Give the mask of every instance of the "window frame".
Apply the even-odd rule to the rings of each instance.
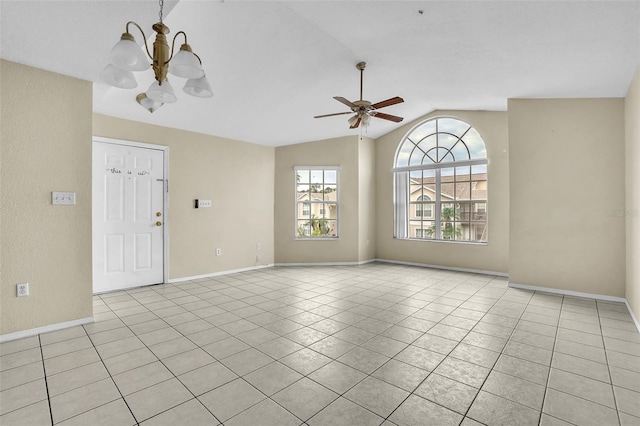
[[[391,170],[394,178],[393,192],[394,208],[394,239],[454,243],[488,245],[488,166],[489,162],[486,152],[486,144],[475,127],[460,118],[448,116],[438,116],[425,119],[410,129],[403,137],[398,144],[394,158],[394,166]],[[474,199],[470,192],[468,200],[442,200],[442,170],[453,169],[456,177],[455,170],[460,167],[469,167],[469,182],[473,184],[473,166],[485,166],[486,197],[482,199]],[[410,200],[411,190],[411,172],[433,170],[435,187],[435,200],[432,208],[435,214],[428,218],[427,222],[434,222],[433,238],[425,238],[425,232],[421,224],[426,218],[417,215],[417,209],[420,204]],[[448,203],[459,204],[468,204],[473,213],[479,204],[484,204],[484,213],[485,217],[483,221],[469,219],[452,221],[454,228],[463,223],[469,223],[469,240],[457,239],[445,239],[443,233],[442,213],[443,205]],[[437,162],[422,149],[418,146],[423,140],[432,135],[442,134],[453,136],[458,139],[448,151],[449,153],[457,143],[462,142],[467,150],[468,158],[456,161],[446,161],[447,154]],[[484,157],[478,158],[472,158],[471,150],[464,140],[464,136],[472,129],[480,139],[484,153]],[[468,126],[465,130],[458,134],[438,130],[437,120],[444,119],[456,120]],[[411,138],[415,131],[435,120],[435,130],[416,143]],[[404,145],[407,141],[415,145],[408,157],[404,158],[407,165],[397,167]],[[412,235],[411,229],[413,221],[420,221],[422,233],[422,238]],[[422,164],[411,165],[413,152],[418,149],[423,153]],[[485,240],[477,240],[477,228],[471,225],[483,222]],[[416,208],[416,219],[411,218],[412,207]],[[443,149],[437,142],[436,150]],[[425,158],[429,158],[430,162],[425,163]],[[400,209],[397,204],[404,204]],[[470,235],[474,229],[475,235]],[[454,177],[454,185],[457,182]]]
[[[435,202],[427,195],[420,195],[413,204],[415,208],[415,217],[423,219],[425,218],[430,219],[434,218],[433,212],[434,213]],[[425,216],[424,212],[427,205],[429,214]],[[422,199],[426,197],[426,200]],[[415,237],[418,238],[423,238],[421,237]]]
[[[340,166],[294,166],[294,237],[295,240],[306,241],[317,241],[338,240],[340,236]],[[327,171],[335,171],[336,175],[335,189],[335,201],[319,200],[313,199],[310,195],[309,200],[298,200],[298,187],[299,183],[297,177],[300,170],[312,172],[313,171],[323,171],[323,180],[321,185],[325,185],[325,177],[324,173]],[[300,203],[309,205],[309,220],[313,219],[314,204],[318,206],[318,211],[323,215],[330,211],[330,205],[335,205],[335,236],[331,235],[321,235],[317,236],[309,235],[300,236],[298,231],[299,229],[299,222],[306,219],[298,216]],[[309,181],[308,185],[313,185]],[[332,182],[327,185],[333,185]]]

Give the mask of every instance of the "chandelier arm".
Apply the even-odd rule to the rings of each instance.
[[[173,57],[175,45],[176,38],[181,34],[184,36],[184,44],[188,44],[187,37],[186,33],[183,31],[178,31],[173,38],[172,43],[171,49],[171,53],[169,59],[164,63],[167,64],[168,64]]]
[[[129,33],[129,25],[132,24],[138,28],[143,37],[145,49],[147,54],[152,61],[153,57],[149,51],[147,41],[146,35],[142,29],[137,23],[133,21],[129,21],[126,25],[126,32]]]

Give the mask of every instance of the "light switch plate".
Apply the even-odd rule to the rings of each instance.
[[[52,205],[75,205],[75,192],[52,192]]]

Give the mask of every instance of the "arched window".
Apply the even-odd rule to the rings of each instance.
[[[487,160],[485,144],[478,132],[470,125],[456,118],[440,117],[425,121],[412,129],[402,140],[397,149],[394,166],[394,203],[395,237],[401,239],[419,239],[480,242],[487,242]]]

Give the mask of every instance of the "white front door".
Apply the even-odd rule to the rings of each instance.
[[[165,152],[160,149],[155,149],[93,141],[93,289],[94,293],[123,289],[164,282],[164,238],[165,216],[164,200],[165,180]]]

